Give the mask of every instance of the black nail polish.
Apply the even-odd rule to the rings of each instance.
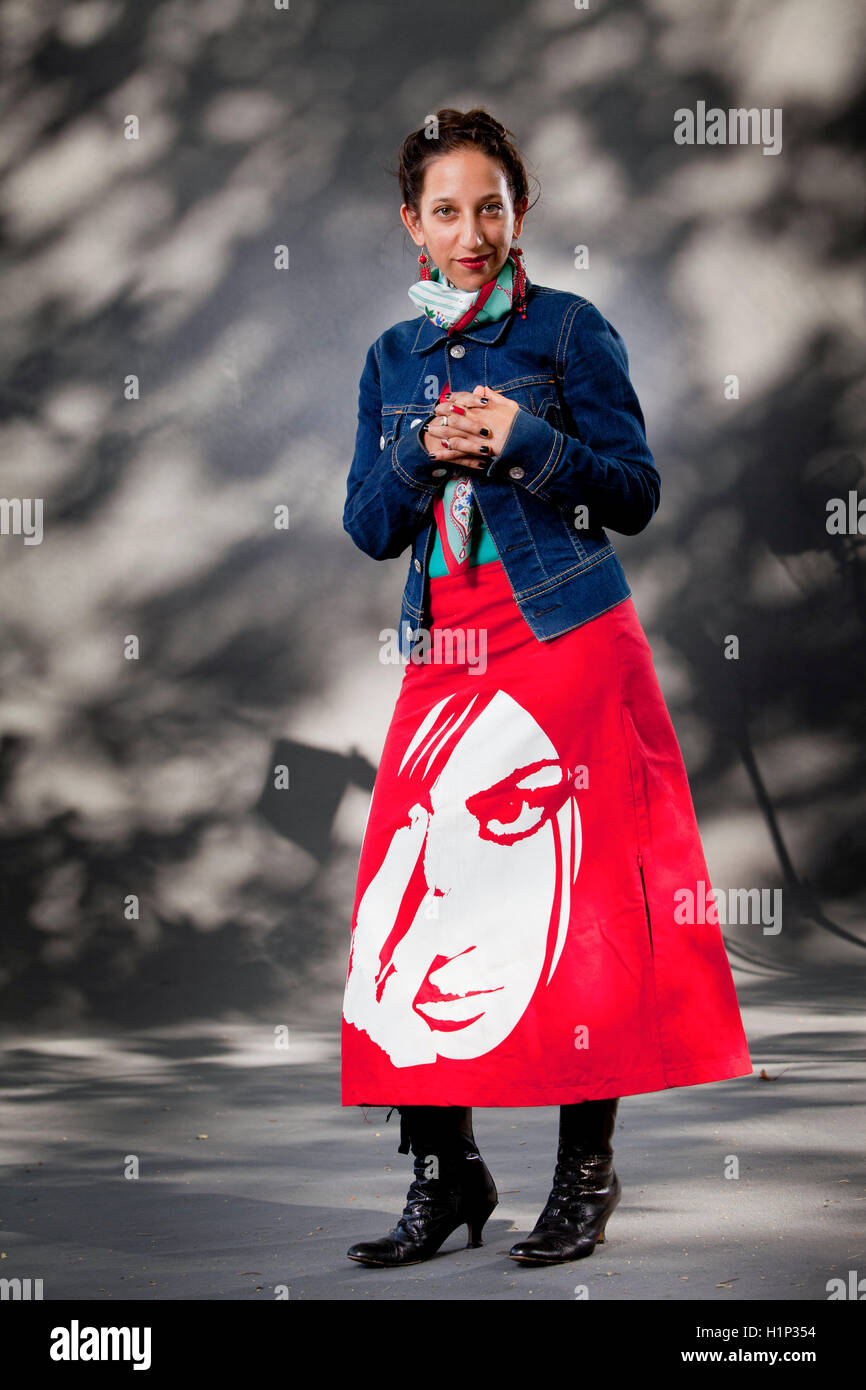
[[[489,446],[482,445],[480,448],[480,453],[486,455],[490,454],[491,450]]]
[[[491,437],[493,432],[485,427],[482,427],[480,431],[481,435],[485,437]]]

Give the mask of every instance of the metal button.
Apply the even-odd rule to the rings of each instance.
[[[465,354],[466,349],[463,345],[458,343],[453,345],[449,350],[451,356],[455,358],[462,358]]]
[[[509,469],[509,476],[514,479],[522,479],[525,475],[525,470],[519,466],[514,466]]]
[[[423,417],[417,417],[411,421],[410,428],[415,428],[422,423]]]
[[[384,435],[380,435],[380,450],[385,449],[385,439]]]
[[[413,562],[415,570],[420,573],[422,569],[421,563],[419,559],[415,558]]]
[[[432,470],[432,477],[441,477],[446,475],[448,471],[446,468],[437,468]]]

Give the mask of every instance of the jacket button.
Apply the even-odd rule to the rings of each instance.
[[[384,435],[380,435],[380,450],[385,449],[385,439]]]
[[[462,358],[465,354],[466,349],[462,344],[454,344],[449,350],[451,356],[455,358]]]
[[[525,470],[519,466],[514,466],[509,469],[509,476],[514,479],[522,479],[525,475]]]
[[[415,558],[413,562],[415,570],[420,573],[422,567],[421,563],[419,559]]]
[[[447,474],[448,470],[444,468],[436,468],[432,470],[432,477],[441,477]]]

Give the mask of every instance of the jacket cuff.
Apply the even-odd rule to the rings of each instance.
[[[420,436],[422,427],[437,417],[431,414],[414,427],[405,429],[391,449],[391,463],[394,470],[404,481],[410,485],[433,494],[437,492],[442,483],[442,479],[446,471],[442,469],[442,465],[429,455],[421,442]],[[435,476],[433,470],[443,470]]]
[[[518,481],[523,486],[531,490],[534,483],[547,473],[560,446],[561,435],[549,422],[527,410],[519,407],[502,450],[493,460],[486,471],[486,477],[493,479]]]

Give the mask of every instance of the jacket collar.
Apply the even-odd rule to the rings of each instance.
[[[513,310],[505,314],[501,319],[486,323],[463,331],[457,336],[457,340],[467,339],[473,342],[489,345],[497,343],[513,317]],[[448,341],[448,334],[446,330],[433,324],[432,320],[423,314],[411,353],[426,353]],[[531,279],[526,275],[527,298],[532,285]]]

